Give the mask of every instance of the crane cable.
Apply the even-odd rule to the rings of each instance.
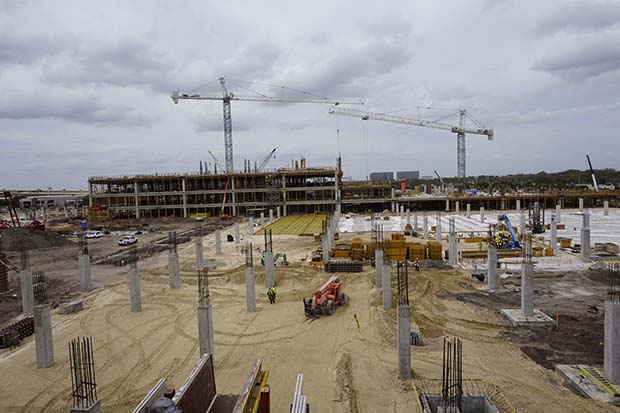
[[[362,145],[363,155],[365,170],[365,180],[369,180],[368,169],[368,138],[367,121],[364,119],[362,119]]]

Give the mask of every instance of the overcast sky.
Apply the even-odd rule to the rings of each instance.
[[[267,85],[282,85],[327,97],[364,99],[366,110],[416,117],[417,107],[466,108],[483,124],[495,129],[495,141],[474,135],[467,136],[467,169],[468,175],[585,169],[585,154],[590,154],[595,168],[618,167],[620,115],[620,1],[443,0],[391,1],[268,1],[55,1],[1,0],[0,9],[0,188],[86,188],[88,176],[198,170],[199,160],[208,160],[209,148],[224,162],[222,104],[218,101],[183,101],[175,106],[168,96],[173,89],[189,91],[223,76],[231,80],[230,91],[239,95],[264,94],[302,97]],[[333,166],[340,147],[345,175],[360,178],[373,171],[419,170],[429,176],[435,169],[445,176],[456,175],[456,137],[451,132],[329,115],[327,104],[284,104],[232,102],[235,167],[241,170],[244,158],[259,162],[275,145],[279,148],[269,167],[289,165],[292,158],[306,157],[310,166]],[[439,110],[421,110],[422,118],[436,119],[451,113]],[[217,81],[191,93],[219,95]]]

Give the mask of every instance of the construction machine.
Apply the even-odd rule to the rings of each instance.
[[[31,223],[24,225],[21,223],[16,209],[12,203],[12,197],[10,191],[4,191],[3,193],[10,217],[11,221],[0,220],[0,229],[17,228],[24,228],[34,230],[45,231],[45,224],[35,219]]]
[[[282,265],[284,266],[288,266],[288,264],[287,257],[285,253],[275,253],[274,252],[273,257],[274,264],[275,266],[280,258],[282,261]],[[265,263],[264,258],[264,252],[261,258],[261,265],[263,265],[263,267]]]
[[[501,213],[498,217],[498,221],[503,221],[505,224],[510,234],[512,241],[503,239],[502,245],[496,245],[500,248],[519,249],[521,248],[517,235],[507,215]]]
[[[316,318],[320,314],[332,315],[336,311],[336,306],[340,306],[345,304],[345,295],[341,290],[341,284],[338,276],[331,276],[324,285],[317,290],[311,298],[303,298],[305,315],[308,317]]]

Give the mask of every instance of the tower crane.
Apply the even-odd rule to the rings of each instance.
[[[336,99],[330,99],[318,96],[314,96],[306,92],[299,92],[311,97],[302,99],[295,99],[262,95],[252,96],[240,96],[229,92],[226,86],[226,80],[223,76],[219,80],[222,96],[204,96],[196,94],[180,94],[178,90],[172,92],[171,98],[176,105],[181,100],[221,100],[223,105],[224,134],[226,173],[234,173],[233,153],[232,132],[231,101],[248,101],[259,102],[282,103],[326,103],[338,105],[339,104],[363,104],[363,102],[350,100]]]
[[[270,161],[272,157],[272,155],[276,152],[277,148],[278,147],[274,148],[273,148],[269,154],[264,158],[258,166],[257,168],[257,172],[262,172],[267,165]]]
[[[459,118],[459,125],[457,126],[439,122],[391,115],[382,113],[376,113],[345,108],[334,106],[329,107],[329,114],[341,115],[355,117],[365,120],[376,120],[395,123],[446,130],[451,132],[457,134],[457,177],[466,177],[466,161],[465,138],[465,133],[487,136],[488,140],[493,140],[494,134],[493,129],[483,127],[479,122],[464,109],[458,110]],[[469,128],[465,127],[466,118],[471,120],[478,128]]]

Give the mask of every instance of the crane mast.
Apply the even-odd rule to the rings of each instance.
[[[234,172],[233,142],[232,133],[231,100],[278,103],[327,103],[337,105],[341,103],[345,104],[363,104],[362,101],[323,98],[319,97],[299,99],[293,99],[261,95],[255,96],[238,96],[228,91],[226,87],[226,79],[222,76],[219,80],[222,96],[203,96],[196,94],[180,94],[178,90],[172,92],[171,98],[174,103],[178,104],[180,100],[221,100],[223,104],[224,139],[225,147],[225,159],[226,173],[230,174]]]
[[[345,108],[336,106],[329,107],[329,114],[341,115],[355,117],[365,120],[373,120],[431,128],[449,131],[457,135],[457,177],[466,177],[466,157],[465,138],[466,134],[482,135],[487,136],[488,140],[493,140],[494,136],[494,130],[484,127],[477,121],[464,109],[459,110],[459,122],[458,126],[448,124],[436,121],[431,121],[392,115],[381,113],[376,113]],[[466,118],[476,124],[477,128],[469,128],[465,126]]]

